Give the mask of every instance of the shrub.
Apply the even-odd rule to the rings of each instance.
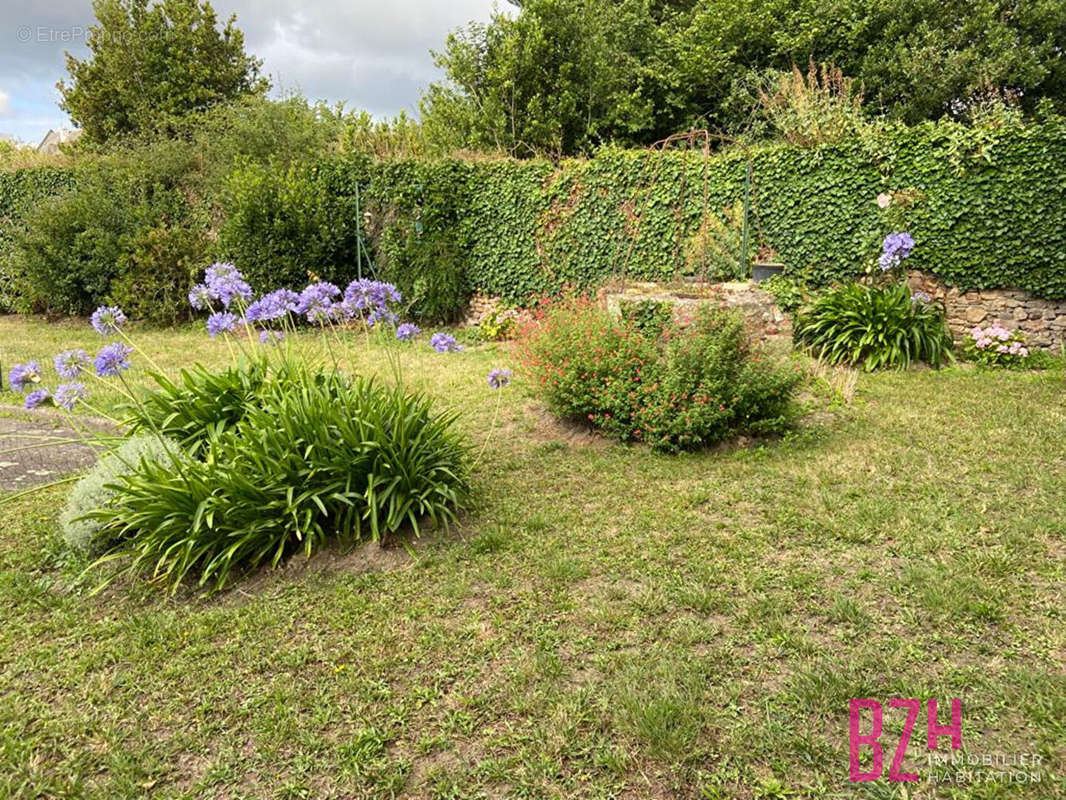
[[[191,275],[208,262],[211,248],[205,214],[188,180],[196,157],[185,144],[162,142],[149,147],[117,153],[82,163],[71,186],[61,194],[41,200],[27,209],[15,233],[13,265],[20,282],[21,305],[36,310],[84,314],[104,302],[121,302],[131,315],[160,323],[172,323],[188,316],[183,301]]]
[[[245,161],[226,178],[222,201],[224,220],[219,231],[219,251],[223,257],[236,263],[256,290],[306,284],[312,275],[327,281],[343,283],[355,277],[358,270],[358,221],[354,199],[331,184],[331,171],[300,163],[286,166],[274,163],[263,164]]]
[[[832,289],[819,296],[796,319],[795,336],[829,363],[860,365],[867,371],[883,368],[904,369],[917,360],[938,367],[951,359],[952,338],[946,324],[942,307],[917,293],[913,295],[905,284],[893,284],[881,287],[855,283]]]
[[[377,270],[381,278],[397,286],[408,300],[408,314],[419,321],[428,324],[457,322],[466,312],[471,294],[463,256],[453,239],[447,232],[419,232],[416,227],[394,222],[378,239]]]
[[[60,527],[63,538],[69,547],[82,554],[98,553],[114,543],[114,529],[101,517],[86,518],[87,514],[111,508],[119,491],[116,485],[122,477],[146,464],[169,463],[171,456],[182,452],[176,444],[170,446],[169,452],[155,435],[135,435],[110,453],[104,455],[90,471],[76,483],[60,516]]]
[[[571,300],[548,307],[525,333],[521,348],[523,358],[551,411],[565,418],[585,420],[615,439],[647,442],[660,452],[699,448],[741,433],[773,433],[785,430],[793,418],[792,395],[799,379],[796,373],[765,361],[750,345],[740,316],[705,308],[689,327],[670,322],[660,336],[650,335],[632,320],[613,318],[607,311],[584,300]]]
[[[122,533],[122,545],[107,557],[128,559],[124,572],[145,573],[175,589],[186,576],[198,576],[199,584],[221,588],[234,570],[268,563],[275,565],[297,551],[310,555],[332,537],[358,538],[366,529],[375,541],[409,524],[417,534],[426,520],[447,525],[468,497],[467,448],[453,426],[453,414],[433,414],[427,397],[361,379],[351,380],[296,367],[264,384],[256,403],[248,404],[239,422],[208,437],[203,461],[191,461],[179,471],[166,462],[146,462],[123,480],[120,500],[93,516]]]
[[[983,367],[996,368],[1020,368],[1028,365],[1032,357],[1023,332],[1016,330],[1012,331],[996,323],[983,328],[978,326],[969,331],[963,345],[963,350],[965,357]]]
[[[119,274],[125,255],[123,240],[132,234],[135,227],[130,210],[125,200],[102,180],[86,179],[76,188],[54,197],[43,199],[32,208],[15,234],[13,255],[22,303],[30,309],[84,315],[106,299],[113,279]]]
[[[122,271],[111,283],[108,300],[124,309],[132,318],[149,320],[161,324],[174,324],[189,318],[187,295],[188,287],[203,265],[210,246],[206,233],[198,227],[171,226],[161,223],[137,231],[127,242],[128,249]]]
[[[620,313],[623,319],[630,323],[638,330],[652,336],[659,336],[673,318],[673,310],[671,304],[662,301],[648,300],[621,300],[620,305]]]

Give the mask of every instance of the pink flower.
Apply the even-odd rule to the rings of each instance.
[[[879,208],[884,209],[890,205],[892,201],[892,195],[888,193],[881,193],[876,197],[876,202]]]

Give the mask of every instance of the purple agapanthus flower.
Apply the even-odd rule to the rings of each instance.
[[[73,409],[77,402],[84,399],[88,394],[86,384],[79,382],[63,383],[57,387],[53,397],[53,400],[56,405],[69,411]]]
[[[259,340],[261,344],[275,346],[281,342],[284,338],[283,331],[263,330],[259,334]]]
[[[878,263],[881,270],[886,272],[892,270],[902,262],[899,256],[886,252],[879,255]]]
[[[420,328],[413,323],[401,323],[396,330],[396,339],[403,341],[409,341],[418,336],[420,332]]]
[[[341,294],[341,290],[334,284],[327,282],[317,282],[309,285],[301,292],[297,306],[297,313],[304,315],[311,324],[324,324],[337,318],[338,312],[334,307],[334,299]]]
[[[454,336],[446,333],[436,333],[431,337],[429,345],[439,352],[452,352],[462,350],[462,347],[456,343]]]
[[[200,311],[209,309],[214,298],[211,289],[205,284],[196,284],[190,291],[188,297],[190,304],[193,309]]]
[[[253,292],[241,273],[233,264],[226,262],[217,262],[205,270],[205,284],[211,297],[218,300],[225,308],[229,308],[233,301],[238,298],[246,302],[250,300]]]
[[[376,309],[385,309],[391,303],[397,303],[402,301],[402,294],[394,285],[389,283],[369,280],[364,278],[351,282],[346,289],[344,295],[344,302],[355,311],[370,311]]]
[[[32,410],[37,408],[49,400],[50,396],[48,390],[42,388],[29,393],[26,398],[24,406],[26,410]]]
[[[897,258],[897,263],[908,257],[915,246],[915,242],[912,236],[906,232],[889,233],[883,240],[882,249],[882,255]]]
[[[38,362],[32,360],[26,363],[14,365],[10,371],[9,376],[9,384],[13,391],[22,392],[31,384],[39,383],[41,379],[41,370]]]
[[[512,375],[511,369],[495,368],[488,373],[488,383],[491,388],[498,389],[505,387],[509,385]]]
[[[57,373],[61,378],[69,380],[76,378],[86,369],[91,365],[91,361],[87,353],[83,350],[78,349],[61,353],[55,356],[54,361],[54,366]]]
[[[239,321],[237,316],[230,312],[216,312],[209,316],[206,322],[206,328],[209,335],[213,338],[221,334],[229,332],[233,330]]]
[[[112,306],[111,307],[101,306],[92,314],[90,321],[93,328],[101,335],[109,335],[118,332],[123,325],[127,322],[127,318],[120,308]]]
[[[913,303],[925,305],[932,302],[932,296],[928,293],[920,290],[913,292],[911,299]]]
[[[396,325],[399,320],[399,316],[394,312],[385,307],[376,307],[371,312],[367,318],[367,324],[372,327],[381,321],[389,325]]]
[[[101,348],[95,359],[95,366],[96,374],[100,377],[107,377],[116,376],[130,368],[129,357],[133,349],[121,342],[114,342]]]
[[[288,289],[280,289],[263,296],[250,304],[246,311],[245,317],[250,322],[266,322],[281,319],[291,312],[295,312],[299,304],[300,296]]]

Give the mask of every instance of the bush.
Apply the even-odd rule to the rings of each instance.
[[[123,242],[135,229],[132,212],[125,199],[104,181],[88,179],[61,195],[41,200],[27,215],[15,236],[13,260],[20,285],[21,304],[30,310],[75,314],[86,314],[106,300],[113,280],[121,271],[126,252]]]
[[[379,241],[377,272],[382,279],[395,285],[402,291],[407,301],[408,315],[425,324],[451,323],[460,320],[467,310],[471,292],[467,279],[464,260],[452,238],[446,233],[417,232],[416,228],[397,225],[388,230]]]
[[[991,368],[1026,368],[1034,358],[1026,344],[1026,338],[1023,332],[1016,330],[1012,331],[997,323],[984,328],[976,327],[969,331],[963,345],[963,352],[966,358],[982,367]]]
[[[329,171],[302,164],[283,165],[244,162],[226,179],[222,202],[224,220],[219,231],[219,251],[222,257],[237,264],[256,291],[285,286],[304,286],[313,275],[323,280],[344,284],[358,273],[358,218],[353,197],[339,191],[331,184]]]
[[[70,188],[27,209],[15,234],[13,262],[20,281],[21,304],[33,310],[85,314],[104,302],[121,303],[131,315],[160,323],[171,323],[188,317],[185,297],[191,276],[209,262],[211,246],[204,211],[187,180],[196,156],[182,143],[163,143],[88,161],[81,165]]]
[[[62,536],[69,547],[82,554],[98,553],[115,543],[115,529],[99,516],[88,518],[88,514],[112,507],[119,492],[120,479],[146,464],[169,463],[172,467],[171,456],[182,452],[176,444],[171,444],[169,452],[155,435],[136,435],[124,442],[112,452],[105,454],[89,472],[75,484],[59,520]]]
[[[547,308],[525,333],[521,348],[522,356],[550,410],[564,418],[585,420],[615,439],[647,442],[656,450],[669,452],[702,447],[742,433],[782,433],[790,424],[794,415],[792,397],[799,378],[796,373],[767,362],[750,345],[740,316],[704,308],[688,328],[672,322],[657,336],[630,320],[613,318],[607,311],[588,302],[571,300]]]
[[[620,305],[620,313],[622,318],[641,332],[654,336],[659,336],[672,320],[673,312],[671,304],[663,301],[647,300],[621,300]]]
[[[952,338],[941,305],[913,294],[905,284],[893,284],[881,287],[855,283],[832,289],[819,296],[797,317],[794,335],[830,364],[851,364],[872,371],[880,368],[903,369],[920,360],[937,368],[951,359]]]
[[[107,557],[128,559],[124,571],[146,573],[176,589],[186,576],[197,576],[200,584],[221,588],[234,570],[278,563],[297,551],[310,555],[332,537],[359,538],[366,529],[375,541],[409,524],[417,534],[426,520],[447,525],[468,497],[467,448],[453,427],[454,416],[433,414],[427,397],[360,379],[352,380],[295,367],[266,383],[238,423],[208,437],[202,461],[191,461],[180,471],[164,462],[146,463],[123,480],[119,500],[94,516],[122,534],[123,544]]]

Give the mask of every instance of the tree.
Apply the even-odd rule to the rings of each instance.
[[[244,52],[243,33],[236,27],[234,15],[220,29],[215,12],[207,0],[160,0],[152,5],[149,0],[94,0],[94,12],[99,23],[89,28],[88,45],[92,55],[83,61],[67,54],[67,65],[70,81],[56,84],[63,98],[60,105],[83,130],[88,141],[100,144],[112,138],[167,132],[183,117],[244,96],[264,94],[270,84],[260,74],[261,62]]]
[[[428,136],[452,146],[502,150],[517,155],[561,155],[585,151],[604,141],[640,141],[652,131],[671,128],[669,117],[675,105],[668,73],[661,58],[665,42],[648,0],[624,0],[610,4],[602,0],[523,0],[521,13],[513,17],[497,12],[488,25],[473,24],[448,36],[443,53],[435,53],[437,64],[445,70],[449,81],[431,85],[421,103]]]
[[[516,15],[496,14],[488,25],[476,25],[452,34],[437,59],[449,80],[431,86],[423,99],[423,114],[429,135],[454,137],[450,144],[515,152],[581,153],[607,141],[645,145],[693,124],[736,133],[745,129],[769,71],[785,72],[813,61],[833,65],[861,86],[867,101],[866,113],[880,113],[910,123],[942,116],[974,92],[996,87],[1021,96],[1023,109],[1032,110],[1042,98],[1066,112],[1066,4],[1057,0],[651,0],[511,0]]]

